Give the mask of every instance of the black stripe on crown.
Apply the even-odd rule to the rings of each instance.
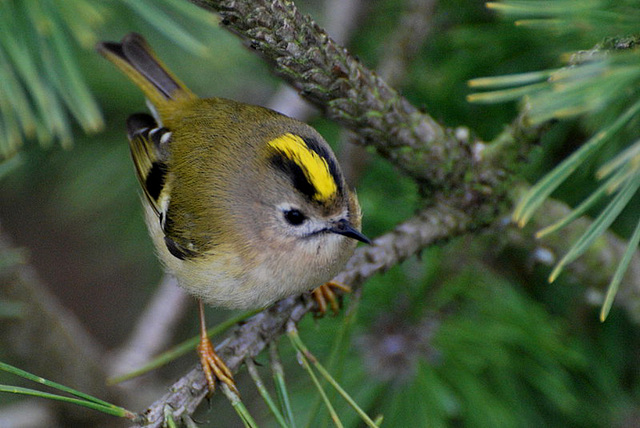
[[[278,151],[270,159],[272,166],[281,171],[289,177],[294,187],[310,201],[314,201],[318,191],[314,185],[309,180],[299,165]],[[313,151],[326,161],[329,168],[329,172],[332,176],[337,186],[339,195],[343,195],[343,179],[339,168],[330,152],[314,138],[308,137],[303,139],[308,148]]]
[[[290,159],[278,152],[270,159],[272,166],[286,174],[290,178],[295,189],[296,189],[308,199],[312,201],[317,192],[315,186],[309,181],[300,166]]]

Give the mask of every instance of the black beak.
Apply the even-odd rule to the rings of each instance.
[[[332,227],[328,229],[330,232],[338,234],[357,240],[366,244],[370,245],[372,244],[371,240],[364,235],[359,231],[352,226],[347,220],[343,219],[334,223]]]

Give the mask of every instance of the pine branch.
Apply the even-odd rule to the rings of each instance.
[[[349,39],[360,21],[357,17],[363,14],[363,0],[326,0],[323,6],[323,10],[326,32],[332,35],[333,39],[344,45],[348,45]],[[284,82],[282,82],[279,88],[264,106],[304,122],[308,120],[311,116],[317,114],[317,110],[301,97],[296,90]]]

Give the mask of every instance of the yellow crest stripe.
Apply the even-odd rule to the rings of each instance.
[[[285,157],[296,164],[302,171],[309,183],[317,190],[313,198],[320,201],[325,201],[333,197],[337,192],[338,188],[335,180],[331,173],[326,159],[314,151],[310,149],[303,139],[299,136],[287,133],[269,142],[268,145],[278,151]]]

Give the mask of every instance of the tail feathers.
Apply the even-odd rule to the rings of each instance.
[[[97,51],[113,63],[135,83],[144,93],[154,106],[160,108],[166,102],[171,100],[195,98],[194,94],[176,77],[172,74],[156,56],[151,48],[143,37],[136,33],[130,33],[123,38],[121,43],[113,42],[101,42],[96,47]]]

